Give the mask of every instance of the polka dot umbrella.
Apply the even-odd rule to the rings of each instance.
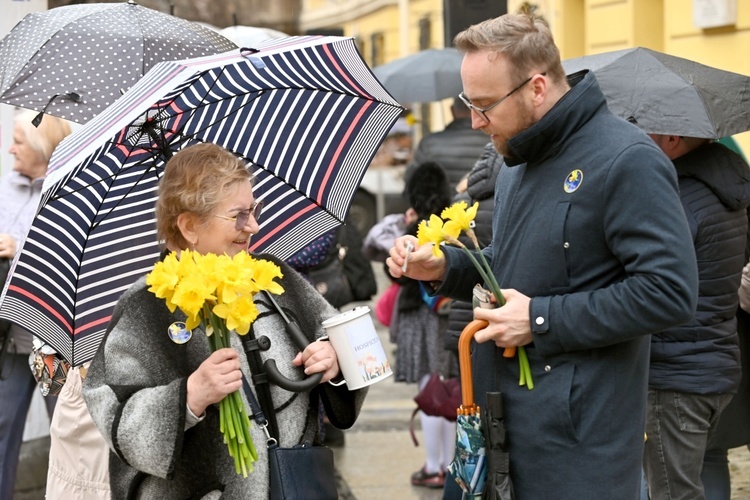
[[[158,62],[210,55],[233,49],[236,45],[213,30],[192,22],[137,5],[133,0],[121,3],[97,3],[65,6],[26,15],[0,43],[0,102],[46,113],[80,123],[85,123],[109,106]]]

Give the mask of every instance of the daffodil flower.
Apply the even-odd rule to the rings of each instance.
[[[230,336],[232,331],[242,335],[246,335],[259,313],[253,299],[255,293],[262,291],[278,294],[284,293],[283,287],[275,280],[283,276],[280,267],[269,261],[254,258],[246,252],[241,252],[232,257],[226,255],[204,254],[184,250],[178,253],[171,253],[155,266],[146,278],[149,289],[156,297],[164,299],[169,310],[173,313],[178,307],[186,316],[186,328],[193,330],[201,325],[208,338],[211,351],[231,347]],[[220,428],[230,455],[234,458],[236,472],[246,477],[253,468],[252,464],[258,457],[249,432],[250,420],[238,391],[224,398],[219,404]]]
[[[494,296],[499,306],[502,307],[505,303],[505,299],[490,265],[481,249],[472,227],[478,210],[478,202],[469,207],[465,201],[460,201],[443,210],[440,217],[432,215],[429,221],[422,221],[419,226],[417,236],[419,244],[434,242],[440,253],[432,252],[439,257],[442,253],[437,246],[443,242],[456,246],[462,249],[469,258]],[[520,376],[518,385],[526,385],[529,390],[533,389],[533,381],[527,355],[524,346],[518,348],[512,347],[505,348],[503,357],[512,357],[518,354]],[[466,234],[471,240],[480,259],[475,258],[475,253],[469,250],[457,237],[462,233]]]

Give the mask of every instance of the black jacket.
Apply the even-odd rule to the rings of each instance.
[[[678,174],[681,199],[693,238],[699,270],[699,299],[694,318],[687,324],[652,335],[649,385],[651,389],[670,390],[698,394],[735,393],[742,374],[738,341],[736,316],[741,272],[746,262],[745,251],[748,240],[748,219],[746,210],[750,202],[750,169],[741,157],[719,143],[710,143],[678,158],[673,162]]]
[[[482,131],[471,129],[471,118],[461,118],[453,121],[442,131],[433,133],[426,136],[421,140],[415,152],[411,163],[407,168],[405,175],[407,182],[416,167],[426,162],[431,161],[439,163],[445,170],[451,189],[455,188],[458,183],[471,169],[482,153],[482,149],[487,142],[488,138]]]
[[[503,160],[502,156],[495,150],[491,142],[485,146],[482,156],[476,163],[469,174],[467,190],[459,194],[454,198],[454,202],[465,201],[471,206],[475,201],[479,203],[474,229],[479,243],[482,248],[490,244],[492,236],[492,216],[494,205],[495,182]],[[449,322],[445,337],[445,348],[457,353],[457,345],[458,339],[463,329],[473,319],[473,308],[471,303],[457,300],[452,304],[449,316]],[[472,244],[469,239],[462,235],[462,242],[471,248]]]

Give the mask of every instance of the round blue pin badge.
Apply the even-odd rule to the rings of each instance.
[[[564,182],[564,191],[567,193],[572,193],[578,189],[582,183],[583,179],[583,173],[580,169],[576,169],[569,173]]]
[[[192,331],[187,329],[185,323],[181,322],[176,322],[171,324],[168,328],[168,334],[170,338],[174,343],[179,344],[184,344],[190,340],[192,336]]]

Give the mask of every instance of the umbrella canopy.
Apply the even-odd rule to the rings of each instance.
[[[154,219],[156,188],[167,159],[175,152],[199,141],[222,145],[249,162],[255,173],[254,197],[265,202],[259,233],[253,237],[250,250],[287,258],[316,237],[342,223],[367,166],[402,109],[380,85],[362,59],[350,37],[293,37],[271,41],[257,51],[235,51],[193,60],[159,63],[117,102],[63,142],[52,156],[39,211],[21,250],[0,305],[0,317],[14,320],[47,342],[75,366],[90,359],[101,340],[114,305],[122,292],[151,268],[158,256]]]
[[[400,102],[430,102],[458,96],[463,88],[460,75],[460,70],[463,57],[455,48],[445,48],[443,49],[427,49],[373,68],[373,72],[389,92]]]
[[[568,75],[586,69],[593,71],[613,113],[634,122],[647,133],[715,139],[750,130],[750,77],[721,70],[685,59],[644,48],[629,49],[581,57],[564,61],[563,65]]]
[[[162,61],[183,59],[215,54],[237,48],[232,42],[214,31],[195,23],[137,5],[133,0],[123,3],[102,3],[71,5],[26,15],[0,43],[0,102],[47,113],[79,123],[85,123],[116,100],[155,64]]]

